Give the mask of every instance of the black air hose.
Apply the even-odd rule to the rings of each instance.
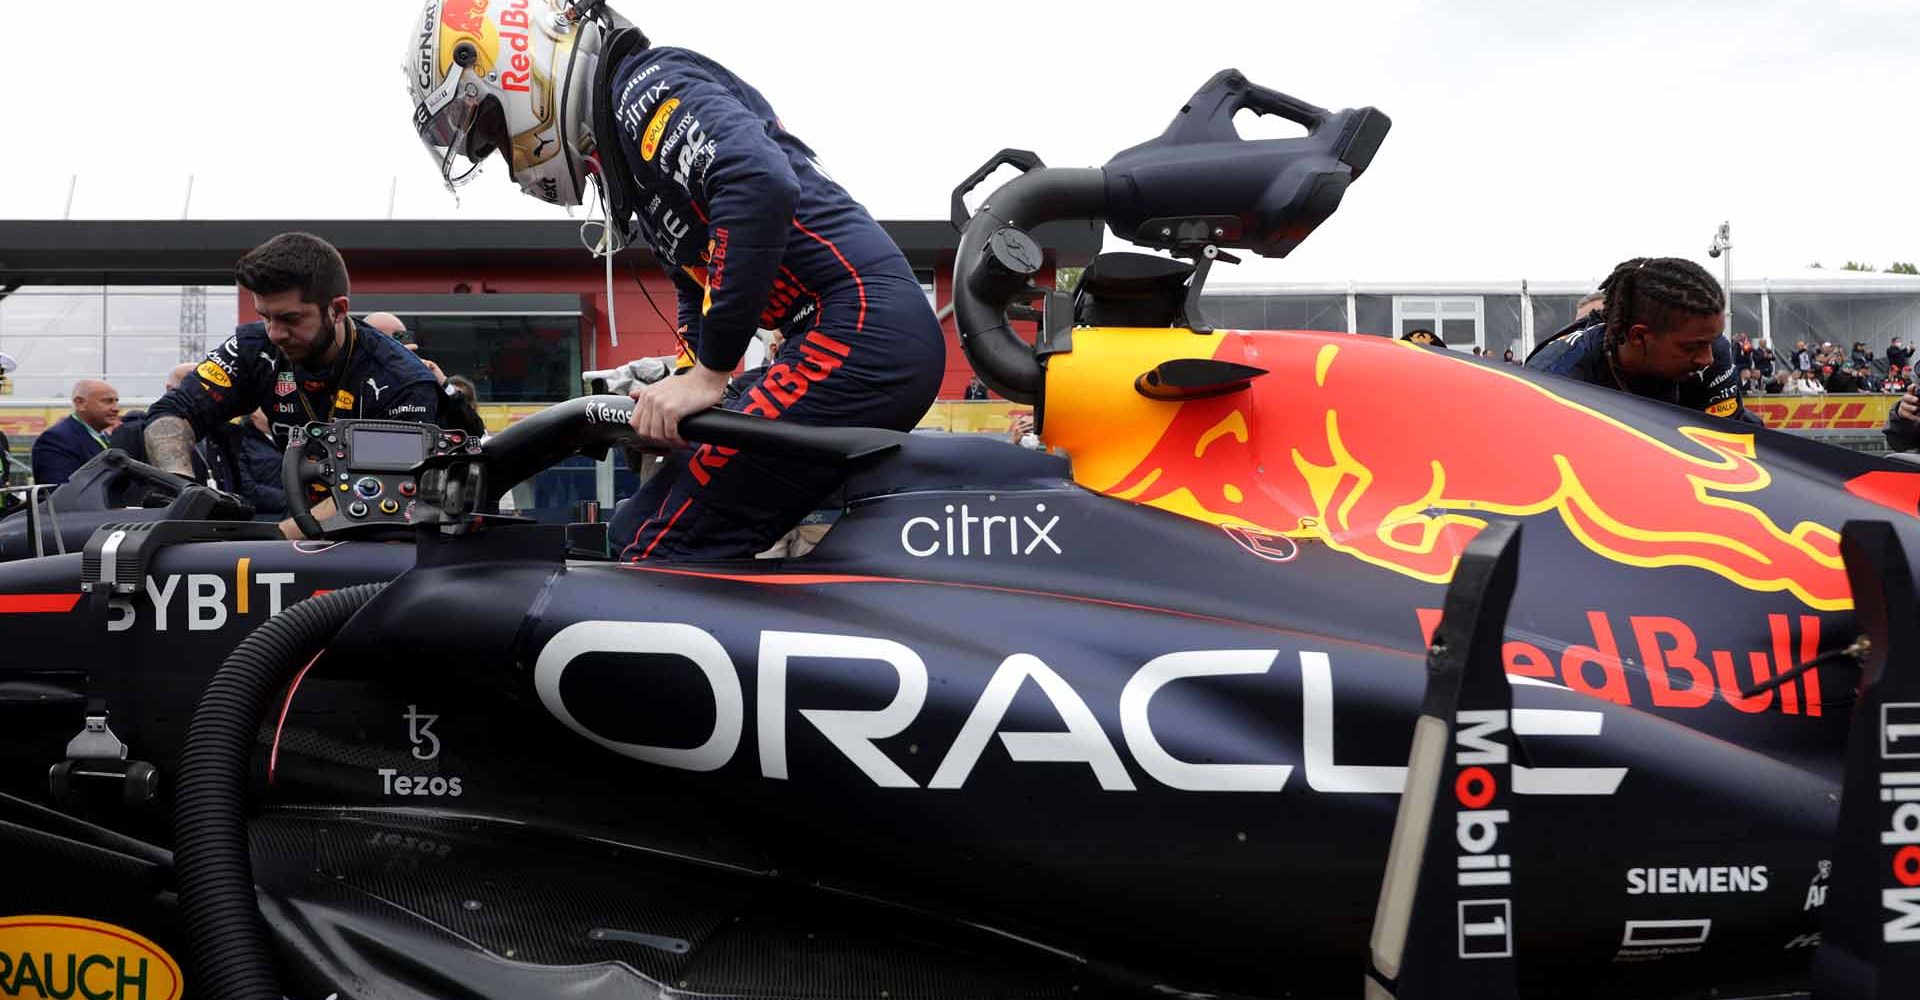
[[[354,586],[296,603],[249,633],[216,672],[195,708],[182,755],[174,809],[175,863],[196,996],[209,1000],[281,1000],[258,907],[250,860],[244,804],[250,762],[259,725],[273,696],[291,680],[386,583]]]

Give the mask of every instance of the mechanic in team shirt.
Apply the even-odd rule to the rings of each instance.
[[[1725,298],[1717,281],[1699,265],[1680,258],[1637,258],[1620,263],[1599,288],[1605,305],[1588,322],[1548,339],[1527,358],[1526,367],[1698,410],[1713,415],[1758,424],[1761,420],[1744,408],[1731,342],[1723,335]]]
[[[614,511],[613,544],[626,561],[748,558],[781,536],[833,490],[841,473],[825,465],[683,443],[677,432],[680,418],[719,405],[768,418],[802,423],[912,429],[930,405],[943,375],[946,347],[937,321],[903,253],[873,218],[818,166],[809,147],[785,129],[764,96],[718,63],[686,49],[658,47],[612,11],[553,13],[524,5],[430,0],[410,42],[408,72],[415,106],[414,124],[449,186],[465,180],[496,150],[523,192],[554,204],[580,205],[590,172],[598,181],[614,233],[638,232],[678,289],[680,331],[696,361],[682,373],[634,389],[633,427],[641,437],[677,447],[663,469]],[[763,372],[729,383],[757,329],[780,330],[786,339]]]
[[[263,320],[243,325],[194,369],[195,373],[149,408],[144,438],[149,463],[176,474],[191,476],[194,441],[212,434],[217,426],[263,407],[270,416],[276,445],[284,449],[289,432],[313,421],[361,418],[431,423],[437,414],[436,382],[429,370],[405,347],[349,317],[349,275],[338,250],[316,236],[298,232],[279,235],[244,255],[234,268],[238,285],[252,294],[252,305]],[[331,515],[330,500],[314,512],[321,520]],[[287,520],[282,529],[295,538],[298,530]]]

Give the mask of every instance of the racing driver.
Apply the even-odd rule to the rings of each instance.
[[[1585,323],[1547,340],[1526,360],[1527,367],[1754,424],[1762,422],[1743,405],[1731,344],[1722,333],[1725,300],[1718,282],[1699,265],[1681,258],[1637,258],[1620,263],[1600,286],[1605,306]]]
[[[309,422],[353,418],[432,422],[436,411],[436,382],[424,365],[406,347],[349,317],[348,273],[338,250],[317,236],[296,232],[278,235],[244,255],[235,266],[236,282],[252,294],[252,305],[263,320],[238,327],[234,335],[212,351],[179,386],[167,392],[149,410],[144,442],[149,462],[163,469],[191,478],[193,444],[220,424],[263,407],[270,416],[276,445],[284,449],[289,432]],[[281,528],[291,538],[301,537],[290,519]],[[332,512],[323,505],[314,511],[322,520]]]
[[[556,205],[579,205],[591,177],[607,213],[610,252],[632,234],[646,241],[678,290],[680,332],[697,362],[682,373],[633,390],[632,426],[641,437],[676,447],[664,468],[614,511],[610,536],[624,561],[748,558],[790,529],[838,483],[838,472],[813,464],[682,442],[678,420],[717,404],[770,419],[911,429],[930,406],[944,371],[944,341],[936,319],[902,252],[868,213],[819,168],[809,147],[784,128],[765,97],[730,71],[692,50],[652,46],[640,31],[596,0],[429,0],[409,42],[407,66],[418,130],[449,187],[464,181],[496,150],[523,192]],[[758,327],[780,331],[787,337],[767,367],[729,383]]]

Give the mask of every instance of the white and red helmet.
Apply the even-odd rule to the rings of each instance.
[[[582,204],[592,141],[588,111],[597,27],[569,15],[565,0],[427,0],[411,37],[404,68],[415,107],[414,125],[450,190],[469,180],[489,155],[499,150],[517,184],[529,195],[559,206]]]

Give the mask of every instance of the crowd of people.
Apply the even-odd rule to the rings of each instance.
[[[1777,352],[1769,343],[1755,343],[1745,334],[1737,334],[1734,339],[1736,365],[1745,395],[1780,394],[1869,393],[1904,394],[1914,384],[1911,365],[1914,350],[1897,337],[1893,339],[1884,357],[1877,357],[1871,345],[1855,340],[1848,354],[1831,341],[1814,344],[1798,339],[1790,352]]]

